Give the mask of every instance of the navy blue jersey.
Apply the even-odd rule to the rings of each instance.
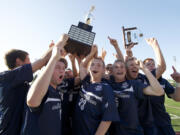
[[[120,122],[114,123],[113,122],[113,127],[115,127],[115,134],[119,134],[118,135],[121,133],[121,127],[125,128],[126,129],[137,131],[142,131],[142,129],[140,125],[138,114],[138,111],[139,101],[144,99],[143,89],[147,86],[135,80],[125,80],[127,81],[117,83],[115,82],[111,82],[111,85],[115,94],[115,98],[116,106],[117,106],[120,118]]]
[[[152,130],[154,129],[155,132],[153,133],[154,135],[156,131],[157,133],[155,134],[162,135],[175,135],[175,133],[172,127],[170,117],[166,111],[164,104],[165,100],[165,96],[164,95],[162,96],[149,96],[150,101],[153,115],[154,121],[154,128],[151,127],[151,125],[146,126],[144,129],[145,133],[152,135]],[[158,80],[160,84],[164,90],[168,97],[170,97],[169,95],[174,93],[175,90],[171,84],[165,79],[161,77]],[[156,69],[151,72],[154,76],[156,76]]]
[[[78,97],[81,86],[80,84],[76,86],[75,86],[73,90],[70,91],[69,96],[69,102],[70,114],[71,120],[74,114],[75,107]]]
[[[61,130],[61,123],[62,115],[61,117],[62,112],[61,105],[61,97],[59,91],[54,89],[53,87],[49,86],[48,90],[39,107],[35,108],[26,107],[24,121],[24,123],[21,130],[21,135],[62,135]]]
[[[153,117],[154,115],[154,120],[156,125],[159,126],[171,125],[171,122],[170,117],[166,111],[165,104],[164,106],[165,100],[165,95],[161,96],[150,96],[151,103],[152,107]],[[158,78],[158,80],[160,84],[163,88],[168,97],[169,97],[169,94],[173,94],[175,90],[173,86],[165,79],[161,77],[159,80]]]
[[[71,114],[73,107],[72,109],[70,105],[71,92],[73,91],[74,87],[74,78],[69,78],[71,79],[65,79],[58,85],[57,90],[59,90],[60,94],[61,94],[62,102],[62,134],[65,135],[69,135],[73,133],[71,133],[72,131],[72,119]]]
[[[154,124],[154,119],[152,111],[151,101],[150,100],[150,96],[146,95],[144,96],[144,100],[141,101],[139,105],[139,116],[140,122],[142,126],[146,126]],[[149,86],[150,85],[148,80],[146,76],[140,73],[139,73],[137,78],[135,79],[138,81],[146,85],[147,86]]]
[[[22,114],[24,107],[24,103],[27,91],[29,87],[29,86],[28,82],[32,81],[33,77],[32,69],[31,64],[27,64],[17,68],[16,69],[0,73],[0,134],[3,135],[19,135],[20,131],[21,124],[22,120]]]
[[[75,116],[73,122],[73,135],[94,135],[101,121],[117,121],[120,119],[119,118],[116,106],[115,106],[113,90],[112,89],[107,83],[93,83],[93,84],[86,80],[84,80],[83,82],[82,80],[82,85],[81,89],[77,102],[75,112]]]

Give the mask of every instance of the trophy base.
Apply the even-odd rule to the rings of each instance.
[[[65,49],[68,53],[76,54],[77,56],[84,55],[82,56],[87,56],[90,52],[91,51],[91,47],[93,44],[95,36],[95,33],[93,32],[91,32],[93,27],[82,22],[79,22],[78,26],[72,25],[71,26],[69,32],[68,31],[69,38],[67,42],[67,46],[66,44]]]
[[[86,56],[90,53],[91,49],[91,46],[90,45],[79,42],[70,38],[69,38],[65,47],[64,47],[67,53],[76,54],[78,56]]]

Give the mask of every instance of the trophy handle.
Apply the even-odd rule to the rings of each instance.
[[[124,46],[126,49],[126,44],[125,33],[125,29],[123,25],[122,27],[123,35],[123,40]]]

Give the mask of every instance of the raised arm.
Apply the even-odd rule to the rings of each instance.
[[[172,100],[179,101],[180,101],[180,73],[178,73],[174,67],[172,67],[173,69],[173,74],[172,72],[171,77],[174,78],[172,79],[176,81],[176,88],[174,93],[169,95],[174,99]]]
[[[54,43],[51,43],[51,46],[48,50],[42,57],[35,61],[36,62],[31,63],[33,73],[40,69],[44,66],[46,65],[50,58],[51,57],[53,45],[52,44]]]
[[[75,86],[80,84],[81,79],[80,78],[79,74],[76,67],[75,58],[79,57],[72,54],[70,54],[69,57],[71,61],[72,65],[73,74],[75,79],[74,80],[74,84]],[[78,60],[78,66],[79,64],[80,60],[79,62]]]
[[[90,54],[85,57],[84,61],[81,62],[80,67],[80,76],[81,80],[83,80],[87,74],[89,72],[87,70],[89,62],[93,59],[93,56],[94,58],[97,54],[97,46],[95,45],[93,45],[91,49],[91,50]]]
[[[70,54],[68,55],[72,65],[72,69],[74,77],[78,76],[78,74],[75,62],[75,56],[72,54]]]
[[[51,57],[48,63],[45,68],[37,78],[32,85],[28,92],[27,97],[27,105],[31,107],[37,107],[41,104],[42,100],[47,92],[52,76],[57,61],[60,59],[61,55],[61,51],[64,46],[65,45],[68,38],[68,36],[67,35],[63,35],[60,40],[53,48],[53,52]]]
[[[102,52],[101,57],[104,62],[105,57],[107,53],[105,49],[103,48],[102,47]]]
[[[134,46],[133,42],[132,44],[125,47],[126,52],[125,61],[129,58],[133,57],[133,54],[132,49]]]
[[[162,77],[161,76],[164,72],[166,69],[166,64],[161,50],[159,46],[158,41],[154,38],[148,38],[150,39],[146,39],[146,41],[150,46],[151,44],[151,48],[152,47],[156,57],[157,66],[156,71],[156,78]]]
[[[111,44],[115,49],[118,57],[118,60],[124,61],[124,58],[122,53],[119,47],[118,43],[116,39],[113,39],[108,36],[108,38]]]
[[[152,74],[144,65],[142,61],[139,61],[140,68],[144,73],[149,81],[150,84],[151,85],[143,89],[144,94],[149,95],[160,96],[164,95],[164,91],[162,87],[161,86],[158,81]]]
[[[79,71],[80,69],[80,65],[82,61],[85,57],[86,56],[81,55],[79,56],[75,55],[75,57],[78,63]]]

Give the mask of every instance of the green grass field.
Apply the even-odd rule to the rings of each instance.
[[[170,114],[172,122],[173,127],[175,131],[180,131],[180,102],[176,102],[171,99],[170,99],[166,97],[165,105],[168,113]]]

